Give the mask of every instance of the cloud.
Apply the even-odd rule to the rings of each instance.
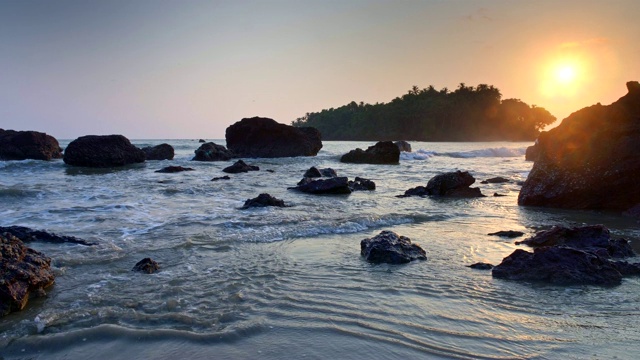
[[[566,42],[559,45],[560,50],[561,49],[589,48],[605,46],[611,43],[611,40],[605,37],[598,37],[579,41]]]

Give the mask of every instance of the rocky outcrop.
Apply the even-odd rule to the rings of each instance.
[[[63,159],[66,164],[74,166],[91,167],[95,167],[100,168],[122,166],[135,163],[140,163],[144,162],[146,157],[144,152],[140,149],[131,144],[127,138],[121,135],[89,135],[75,139],[69,144],[65,150]]]
[[[218,145],[212,142],[202,144],[195,152],[195,155],[192,161],[227,161],[235,157],[235,154],[223,146],[222,145]]]
[[[398,149],[402,152],[411,152],[412,150],[410,143],[406,142],[408,141],[400,140],[402,141],[397,141],[393,143],[398,147]]]
[[[53,137],[42,132],[30,131],[22,131],[6,130],[0,129],[0,160],[23,160],[27,159],[46,160],[61,158],[62,154],[58,141]]]
[[[317,129],[310,127],[295,127],[278,123],[273,119],[257,117],[245,118],[226,128],[226,142],[228,148],[240,157],[274,158],[281,157],[315,156],[322,147],[321,134]]]
[[[310,178],[304,178],[296,187],[288,188],[290,189],[312,194],[350,194],[352,191],[349,185],[348,177],[332,177],[332,178],[313,180]]]
[[[246,164],[243,160],[238,160],[232,165],[223,169],[223,172],[235,174],[236,173],[243,173],[251,171],[259,171],[259,167],[257,166],[250,165]]]
[[[174,149],[171,145],[164,143],[159,145],[141,148],[144,152],[147,160],[172,160],[175,154]]]
[[[579,110],[568,117],[556,128],[540,134],[536,146],[539,152],[532,169],[519,194],[518,201],[519,205],[582,209],[594,209],[627,210],[640,203],[640,186],[637,186],[637,176],[640,172],[640,82],[627,82],[628,93],[613,104],[605,106],[599,104]]]
[[[346,163],[355,163],[378,164],[399,164],[400,150],[392,141],[381,141],[372,146],[368,147],[366,151],[358,148],[349,152],[341,157],[340,161]]]
[[[381,233],[372,238],[366,238],[361,241],[361,255],[368,261],[374,263],[381,263],[400,264],[407,263],[414,260],[427,260],[426,252],[421,247],[416,244],[412,244],[410,239],[404,236],[400,236],[392,231],[382,231]]]
[[[195,169],[186,167],[178,166],[168,166],[154,172],[159,173],[175,173],[187,171],[192,171]]]
[[[368,179],[357,177],[355,177],[354,181],[348,181],[349,187],[350,187],[352,191],[372,191],[376,189],[376,184],[372,181]]]
[[[9,226],[7,227],[0,227],[0,234],[8,233],[18,238],[24,242],[30,242],[35,241],[53,243],[68,243],[89,246],[98,245],[95,243],[71,236],[62,236],[41,230],[35,230],[27,227],[19,226]]]
[[[47,257],[43,254],[25,246],[20,239],[8,233],[0,234],[0,317],[15,311],[19,311],[25,308],[30,297],[44,296],[46,288],[53,284],[55,277],[50,267],[51,259]]]
[[[475,178],[467,172],[456,171],[437,175],[430,179],[426,186],[420,186],[407,190],[403,195],[399,195],[398,197],[421,196],[431,196],[452,197],[465,198],[484,197],[479,188],[469,188],[475,182]]]
[[[261,193],[258,197],[251,199],[246,200],[242,208],[245,209],[255,207],[265,207],[269,206],[280,207],[286,207],[284,201],[276,198],[267,193]]]
[[[155,273],[155,272],[159,270],[160,266],[157,262],[150,258],[145,258],[140,261],[133,266],[132,271],[143,272],[149,274]]]

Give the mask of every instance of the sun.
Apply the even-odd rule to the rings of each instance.
[[[583,85],[585,78],[585,67],[584,62],[577,58],[572,58],[564,57],[562,58],[557,58],[547,62],[541,75],[541,79],[540,88],[541,92],[545,97],[559,99],[563,99],[574,98]]]
[[[571,65],[559,65],[555,71],[555,77],[558,82],[562,84],[568,84],[576,80],[577,71],[575,66]]]

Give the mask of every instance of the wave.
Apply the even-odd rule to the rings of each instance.
[[[526,148],[513,148],[501,147],[499,148],[490,148],[458,152],[438,152],[421,149],[414,152],[401,152],[400,157],[401,160],[427,160],[435,156],[458,158],[479,158],[496,157],[500,158],[513,157],[520,157],[524,156],[526,152]]]
[[[401,152],[400,155],[400,160],[426,160],[438,154],[434,151],[430,151],[422,149],[421,149],[414,152]]]

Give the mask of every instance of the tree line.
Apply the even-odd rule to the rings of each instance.
[[[502,95],[498,89],[491,85],[481,84],[475,87],[461,83],[457,89],[450,91],[446,87],[438,91],[432,86],[422,89],[415,86],[402,96],[394,99],[388,103],[369,104],[352,102],[343,106],[306,114],[292,122],[292,126],[309,126],[317,128],[321,132],[323,140],[362,140],[367,141],[390,140],[439,141],[495,141],[499,140],[522,141],[530,141],[535,139],[544,127],[554,122],[556,118],[545,109],[534,105],[530,106],[519,99],[501,99]]]

